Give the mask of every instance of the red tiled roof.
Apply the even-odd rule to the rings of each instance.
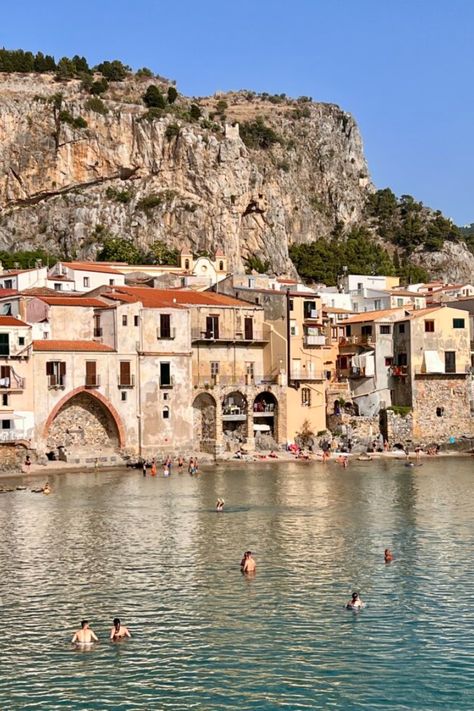
[[[19,292],[15,289],[0,288],[0,299],[6,297],[17,295]]]
[[[349,325],[355,323],[362,323],[370,321],[374,321],[378,319],[384,318],[388,316],[394,315],[398,312],[406,310],[409,305],[390,309],[386,309],[363,312],[357,314],[350,317],[344,321],[344,325]]]
[[[103,265],[99,263],[95,262],[62,262],[63,265],[71,269],[79,271],[86,271],[104,273],[110,274],[114,274],[118,276],[123,276],[120,272],[114,269],[106,264]]]
[[[73,351],[88,352],[111,352],[115,351],[112,347],[104,344],[93,341],[81,340],[33,340],[33,347],[35,351]]]
[[[50,296],[38,295],[38,298],[42,301],[51,306],[55,305],[58,306],[69,306],[82,307],[105,308],[107,305],[101,299],[76,296]]]
[[[8,270],[2,271],[4,272],[0,274],[0,279],[7,278],[19,275],[25,273],[35,271],[37,271],[37,268],[29,268],[27,269],[20,269]]]
[[[12,316],[7,315],[1,316],[0,314],[0,326],[11,326],[26,327],[30,328],[30,325],[24,322],[23,321]]]
[[[145,307],[172,307],[194,305],[227,306],[248,306],[248,303],[229,296],[212,292],[198,292],[190,290],[178,289],[171,289],[167,290],[139,287],[117,287],[112,293],[119,294],[128,294],[135,297],[142,302]]]

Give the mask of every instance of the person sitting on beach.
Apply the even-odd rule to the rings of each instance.
[[[273,450],[268,454],[269,458],[278,458],[278,456]]]
[[[361,609],[364,605],[357,592],[353,592],[351,600],[346,604],[346,608],[349,609]]]
[[[225,503],[223,499],[219,498],[218,497],[216,504],[216,511],[219,512],[223,511],[224,505]]]
[[[32,461],[31,463],[31,459],[29,455],[27,455],[24,462],[24,465],[27,471],[31,467]]]
[[[241,565],[242,573],[251,573],[255,572],[256,568],[256,563],[252,556],[252,551],[246,551],[242,560]]]
[[[97,637],[94,632],[90,629],[88,621],[84,620],[81,623],[81,629],[77,630],[74,634],[72,639],[72,643],[81,646],[88,646],[93,644],[93,642],[97,642],[99,641]]]
[[[393,555],[390,549],[385,549],[384,553],[384,557],[385,563],[388,563],[393,561]]]
[[[178,464],[177,462],[178,467],[178,471],[182,471],[183,465],[184,465],[184,461],[182,457],[180,455],[178,458]]]
[[[113,626],[110,633],[110,640],[114,641],[118,641],[123,639],[127,637],[130,639],[131,635],[127,627],[122,625],[119,618],[115,618],[113,621]]]
[[[50,494],[52,490],[48,482],[46,482],[42,490],[43,493],[46,494]]]

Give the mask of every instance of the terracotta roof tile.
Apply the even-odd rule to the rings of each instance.
[[[110,346],[93,341],[81,340],[48,340],[37,340],[33,341],[33,349],[36,351],[73,351],[88,352],[114,352],[114,349]]]
[[[0,315],[0,326],[9,326],[26,327],[30,328],[30,325],[21,320],[14,317],[5,315],[3,316]]]
[[[220,306],[248,306],[248,303],[229,296],[212,292],[198,292],[190,290],[178,289],[161,290],[160,289],[135,287],[117,287],[113,293],[120,294],[128,294],[135,297],[142,302],[145,307],[173,307],[199,305]]]
[[[82,307],[103,308],[108,307],[106,303],[100,299],[87,297],[75,296],[50,296],[38,295],[37,298],[51,306],[67,306]]]
[[[0,299],[6,297],[10,297],[18,294],[19,293],[16,289],[12,289],[0,288]]]
[[[355,323],[361,323],[370,321],[374,321],[389,316],[393,316],[397,314],[397,312],[402,312],[407,307],[403,306],[405,307],[401,307],[390,309],[362,312],[350,317],[344,321],[344,325],[349,325]]]
[[[114,269],[106,264],[103,265],[99,263],[95,262],[62,262],[63,265],[73,270],[82,271],[98,272],[101,273],[114,274],[118,276],[123,276],[120,272]]]

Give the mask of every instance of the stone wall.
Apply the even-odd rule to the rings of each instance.
[[[28,453],[32,457],[32,452],[22,445],[17,443],[2,443],[0,446],[0,472],[15,472],[20,471]]]
[[[413,405],[413,437],[415,441],[423,443],[440,443],[447,442],[453,436],[456,440],[463,435],[471,437],[474,433],[474,420],[470,412],[470,379],[465,376],[430,375],[417,377],[414,384]]]
[[[390,410],[386,410],[387,424],[387,438],[390,445],[399,444],[406,445],[413,441],[413,417],[412,412],[404,416],[397,414]]]
[[[60,446],[68,448],[90,448],[96,451],[103,447],[118,447],[118,436],[115,424],[112,417],[98,401],[85,393],[80,393],[65,404],[54,420],[49,431],[47,439],[47,447],[52,450]]]

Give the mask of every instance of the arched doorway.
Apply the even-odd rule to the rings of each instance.
[[[257,395],[254,401],[253,408],[253,420],[254,434],[269,434],[276,442],[278,439],[278,402],[276,397],[271,392],[265,391]]]
[[[238,444],[245,443],[248,435],[247,424],[247,414],[248,410],[247,401],[244,395],[238,391],[229,392],[223,399],[222,404],[222,426],[224,438],[230,444]]]
[[[116,448],[123,445],[123,430],[116,414],[112,407],[108,405],[104,398],[100,398],[86,391],[81,391],[64,399],[57,406],[48,419],[45,432],[48,448],[53,451],[62,448],[69,450],[84,449],[96,453],[104,449]]]
[[[193,435],[196,446],[198,446],[200,451],[214,454],[216,443],[216,401],[209,393],[201,393],[195,399],[193,403]]]

